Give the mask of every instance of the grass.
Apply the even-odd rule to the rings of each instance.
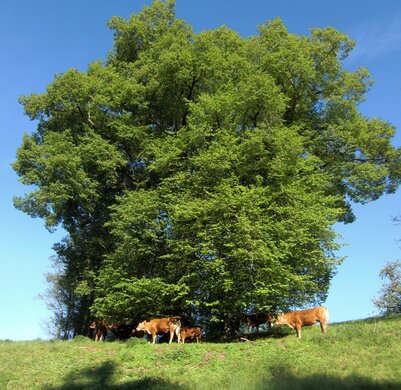
[[[401,389],[401,316],[398,315],[330,325],[326,335],[322,335],[318,326],[303,329],[301,340],[296,339],[295,334],[278,333],[275,338],[261,338],[251,342],[230,343],[172,344],[149,345],[136,338],[124,343],[119,342],[99,343],[84,338],[68,341],[46,341],[12,342],[0,341],[0,389],[36,389],[47,390],[108,389],[112,390],[133,389],[327,389]]]

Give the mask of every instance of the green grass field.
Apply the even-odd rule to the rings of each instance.
[[[253,341],[232,343],[164,344],[149,345],[138,339],[132,339],[126,343],[118,342],[95,343],[91,340],[81,338],[69,341],[0,342],[0,389],[116,389],[258,389],[401,389],[401,316],[397,315],[329,325],[327,335],[321,335],[319,325],[303,329],[302,339],[298,340],[293,333],[281,332],[272,337],[261,338]]]

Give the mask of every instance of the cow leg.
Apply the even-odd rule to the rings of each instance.
[[[326,322],[324,321],[319,321],[322,332],[322,333],[326,333]]]
[[[156,336],[156,333],[152,333],[152,344],[155,344],[156,338],[157,334]]]
[[[300,339],[301,337],[301,325],[297,324],[296,327],[296,333],[298,338]]]
[[[174,336],[174,331],[170,331],[170,337],[169,344],[171,344]]]

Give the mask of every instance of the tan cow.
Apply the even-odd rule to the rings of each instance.
[[[95,339],[95,341],[103,341],[105,338],[107,334],[108,328],[106,323],[102,321],[98,320],[94,320],[89,326],[89,328],[94,329]]]
[[[157,334],[164,334],[170,332],[170,338],[169,343],[171,343],[175,333],[180,343],[180,333],[181,323],[179,317],[168,317],[164,318],[154,319],[150,321],[144,321],[138,324],[136,331],[146,331],[147,333],[152,335],[152,344],[155,344]]]
[[[314,325],[315,323],[319,322],[323,334],[326,332],[326,323],[328,320],[329,314],[327,309],[322,306],[313,308],[285,313],[280,314],[275,322],[276,325],[280,325],[285,324],[291,328],[296,330],[297,337],[301,339],[301,327]]]
[[[180,336],[182,343],[185,343],[185,339],[188,338],[192,339],[195,338],[197,343],[201,341],[202,329],[201,327],[197,326],[193,327],[182,327],[180,331]]]

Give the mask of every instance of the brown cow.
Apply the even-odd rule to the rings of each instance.
[[[314,325],[315,323],[319,322],[323,334],[326,332],[326,323],[328,319],[329,314],[327,309],[322,306],[313,308],[285,313],[280,314],[275,322],[276,325],[280,325],[285,324],[291,328],[296,330],[297,337],[301,339],[301,327]]]
[[[121,323],[113,323],[109,325],[107,325],[107,329],[109,330],[115,335],[116,339],[121,340],[126,340],[130,338],[132,334],[132,330],[134,326]]]
[[[274,313],[270,312],[259,312],[259,313],[247,315],[244,316],[244,320],[247,324],[249,329],[252,330],[259,327],[259,326],[263,324],[267,324],[269,329],[270,329],[275,319],[275,317]]]
[[[155,344],[157,334],[164,334],[170,332],[170,338],[169,343],[171,343],[175,333],[180,343],[180,333],[181,323],[179,317],[168,317],[166,318],[154,319],[150,321],[144,321],[138,324],[136,331],[146,331],[147,333],[152,335],[152,344]]]
[[[105,338],[107,334],[108,328],[106,323],[100,320],[94,320],[89,326],[89,328],[94,329],[95,339],[95,341],[103,341]]]
[[[195,338],[197,343],[201,341],[202,329],[201,327],[197,326],[193,327],[182,327],[180,331],[180,336],[182,343],[185,343],[185,339],[188,338],[192,339]]]

